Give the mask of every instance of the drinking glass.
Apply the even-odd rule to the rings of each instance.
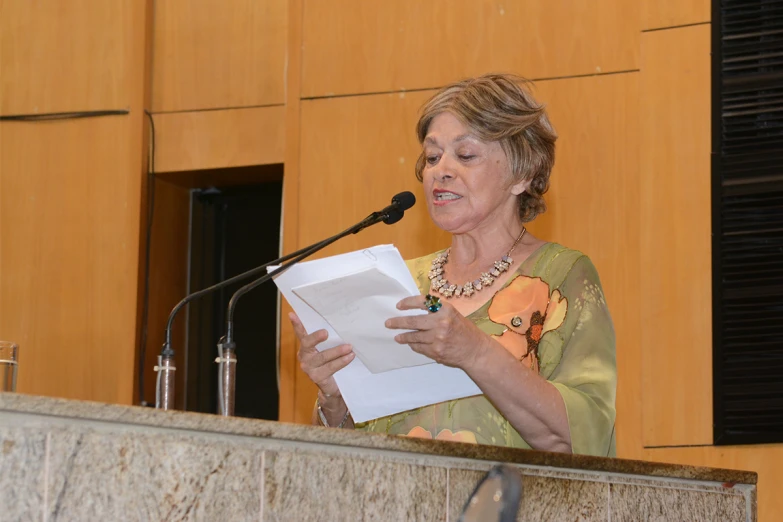
[[[16,388],[16,381],[18,362],[18,345],[8,341],[0,341],[0,392],[15,392]]]

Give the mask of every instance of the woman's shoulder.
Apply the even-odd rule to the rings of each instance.
[[[416,281],[419,288],[422,293],[426,293],[429,287],[429,279],[428,275],[432,264],[432,260],[438,255],[446,251],[444,249],[416,258],[405,260],[408,269]]]
[[[542,246],[536,256],[529,273],[531,277],[539,277],[549,283],[551,288],[557,288],[567,279],[571,277],[587,275],[597,278],[597,271],[589,257],[581,251],[567,247],[558,243],[550,242]]]
[[[413,273],[426,268],[428,272],[433,259],[438,255],[446,251],[443,249],[417,258],[407,259],[406,258],[405,262],[409,269]]]
[[[411,268],[419,266],[428,266],[432,264],[432,260],[438,255],[446,251],[445,247],[444,249],[433,252],[431,254],[427,254],[420,257],[415,257],[411,259],[406,259],[404,263],[408,265],[408,268]]]

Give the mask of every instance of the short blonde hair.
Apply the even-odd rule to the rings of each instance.
[[[547,209],[543,197],[548,190],[551,171],[554,165],[556,134],[547,116],[544,106],[534,99],[527,88],[527,80],[508,74],[489,74],[453,83],[443,88],[422,107],[416,130],[419,143],[423,144],[432,120],[443,112],[450,112],[472,130],[479,139],[487,142],[498,141],[507,157],[515,181],[529,181],[529,188],[519,196],[519,217],[524,222],[530,222]],[[417,179],[422,182],[426,159],[423,151],[417,161],[415,169]]]

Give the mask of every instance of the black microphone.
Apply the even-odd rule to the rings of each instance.
[[[407,191],[395,195],[392,199],[392,204],[386,207],[378,213],[383,215],[383,222],[387,224],[393,224],[402,219],[405,210],[407,210],[413,206],[416,200],[414,195],[411,192]]]
[[[379,212],[385,215],[383,221],[387,224],[392,224],[402,219],[403,213],[414,205],[416,201],[414,194],[408,191],[397,194],[393,197],[391,205],[388,206]]]
[[[416,200],[414,194],[409,191],[399,193],[392,198],[392,206],[397,206],[400,210],[404,211],[409,209],[415,204]]]
[[[373,213],[362,221],[338,234],[318,243],[307,247],[306,251],[290,261],[280,266],[258,279],[240,288],[232,295],[227,308],[226,334],[218,343],[219,358],[222,366],[219,370],[219,413],[226,415],[233,415],[233,408],[234,404],[233,389],[235,385],[234,371],[231,367],[231,363],[236,363],[235,351],[233,315],[239,298],[250,291],[276,276],[307,257],[319,251],[340,239],[350,234],[355,234],[364,229],[382,221],[387,224],[393,224],[402,219],[404,212],[413,206],[416,200],[413,193],[406,191],[393,196],[391,204],[380,211]],[[223,362],[229,363],[227,367],[222,367]],[[222,390],[224,383],[228,390]]]
[[[156,392],[156,408],[163,409],[172,409],[174,405],[174,352],[172,348],[172,331],[174,319],[178,313],[186,304],[205,295],[235,283],[265,273],[268,266],[280,264],[292,259],[291,263],[281,266],[270,274],[253,283],[251,289],[286,269],[293,264],[309,256],[350,233],[357,233],[361,230],[382,221],[391,224],[401,220],[404,211],[413,206],[416,197],[410,192],[404,192],[396,195],[392,198],[392,204],[381,210],[372,214],[359,223],[328,239],[303,248],[206,288],[192,293],[183,298],[172,310],[169,316],[165,332],[165,338],[159,358],[159,364],[155,369],[158,373]],[[231,297],[234,299],[242,288]],[[230,305],[231,315],[234,307]],[[229,321],[233,327],[233,320]]]

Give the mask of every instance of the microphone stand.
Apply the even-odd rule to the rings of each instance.
[[[307,257],[321,250],[347,235],[355,234],[366,228],[382,221],[388,224],[393,224],[400,220],[403,216],[404,211],[392,205],[379,212],[375,212],[359,223],[313,246],[292,260],[280,266],[258,279],[238,289],[231,298],[227,310],[226,334],[220,340],[217,346],[219,355],[216,361],[218,365],[218,414],[225,416],[234,416],[236,380],[235,376],[237,359],[235,354],[236,346],[234,339],[233,315],[238,301],[245,294],[293,266]]]
[[[172,347],[172,332],[174,319],[180,310],[187,304],[203,296],[235,283],[263,273],[267,267],[293,259],[289,265],[280,266],[277,270],[282,271],[292,264],[298,262],[328,245],[349,234],[357,232],[380,221],[385,220],[389,223],[391,219],[400,220],[403,213],[395,208],[387,208],[379,212],[375,212],[359,223],[330,238],[315,244],[303,248],[211,286],[190,294],[181,300],[172,310],[169,316],[165,332],[165,338],[157,364],[153,369],[157,373],[156,384],[156,409],[171,410],[175,409],[175,393],[176,389],[175,378],[176,367],[174,359],[175,353]],[[229,359],[236,362],[233,352],[229,352],[227,358],[225,353],[219,355],[217,362],[222,364],[221,359]],[[264,277],[260,284],[280,272],[275,271]],[[229,379],[233,384],[233,364],[227,366],[232,370]],[[394,212],[399,212],[399,218]],[[219,344],[219,353],[221,348]]]
[[[252,277],[264,272],[268,266],[279,264],[302,254],[319,245],[319,243],[304,248],[269,262],[265,264],[188,295],[184,298],[174,307],[169,316],[165,332],[165,339],[157,364],[153,369],[157,373],[156,386],[156,409],[171,410],[175,408],[175,377],[176,367],[174,361],[175,352],[172,348],[172,331],[174,319],[180,310],[187,304],[205,295],[235,283]]]

